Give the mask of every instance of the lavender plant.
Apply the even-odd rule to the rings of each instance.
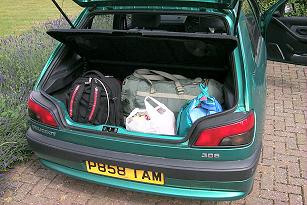
[[[19,36],[10,36],[6,38],[0,38],[0,171],[3,171],[12,166],[13,162],[26,160],[32,154],[26,142],[25,135],[27,128],[27,99],[32,88],[43,66],[55,45],[57,42],[47,35],[45,31],[51,28],[62,28],[67,27],[67,23],[62,19],[56,20],[41,24],[30,31]]]

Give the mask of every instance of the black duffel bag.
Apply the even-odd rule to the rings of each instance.
[[[98,125],[98,124],[119,125],[123,125],[123,116],[120,98],[121,94],[121,86],[118,80],[113,77],[109,76],[105,76],[99,72],[95,70],[91,70],[83,74],[84,75],[73,82],[72,88],[67,101],[67,107],[69,115],[75,122],[77,122]]]

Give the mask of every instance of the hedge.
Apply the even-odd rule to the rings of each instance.
[[[294,5],[294,11],[290,13],[287,14],[287,16],[307,16],[307,0],[289,0],[288,3],[293,3]],[[262,12],[266,10],[270,7],[276,2],[279,0],[257,0],[261,8]]]

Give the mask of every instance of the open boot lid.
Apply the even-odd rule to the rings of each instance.
[[[109,63],[141,65],[144,66],[157,65],[164,66],[171,65],[175,67],[208,67],[223,68],[234,50],[237,46],[237,38],[229,35],[215,34],[191,33],[170,32],[164,31],[128,30],[96,30],[74,29],[54,29],[46,32],[54,38],[70,47],[82,57],[89,61],[95,61]]]
[[[158,0],[132,0],[134,1],[128,0],[74,0],[77,4],[83,7],[102,6],[170,6],[191,7],[203,7],[208,8],[229,9],[233,9],[235,6],[238,0],[162,0],[164,1]]]

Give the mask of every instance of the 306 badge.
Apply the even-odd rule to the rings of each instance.
[[[113,177],[117,178],[146,183],[163,185],[164,183],[164,174],[160,172],[141,170],[134,169],[113,165],[109,165],[104,163],[100,163],[88,161],[86,161],[86,164],[87,172],[93,173],[101,175]]]

